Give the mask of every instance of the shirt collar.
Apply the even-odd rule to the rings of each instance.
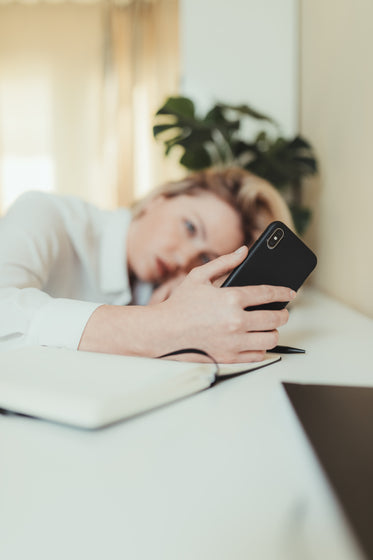
[[[101,288],[104,293],[123,293],[124,299],[123,303],[128,303],[131,299],[131,292],[127,264],[127,248],[126,244],[129,226],[131,222],[132,216],[131,212],[126,209],[122,208],[109,213],[109,217],[103,227],[101,238],[99,253],[100,283]]]

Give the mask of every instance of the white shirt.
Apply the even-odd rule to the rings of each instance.
[[[124,208],[113,211],[105,211],[74,197],[66,197],[36,192],[30,192],[21,196],[0,221],[0,350],[27,345],[55,346],[76,349],[88,319],[97,307],[105,303],[123,305],[131,303],[132,297],[128,275],[126,255],[126,239],[131,217],[130,211]]]

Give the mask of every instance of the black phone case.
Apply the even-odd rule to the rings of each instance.
[[[275,221],[268,226],[251,248],[245,260],[235,269],[231,273],[221,287],[232,286],[263,285],[270,285],[285,286],[297,291],[315,267],[317,263],[317,259],[314,253],[306,246],[302,240],[280,221]],[[278,228],[284,232],[284,236],[273,249],[269,247],[268,241]],[[283,309],[289,302],[276,302],[255,307],[255,309]]]

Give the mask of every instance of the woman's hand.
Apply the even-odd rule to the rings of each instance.
[[[245,311],[245,308],[271,302],[293,300],[296,294],[290,288],[271,286],[255,286],[220,288],[213,285],[215,281],[240,264],[247,254],[247,248],[242,248],[241,251],[220,257],[210,263],[193,269],[165,302],[158,307],[159,324],[161,332],[169,330],[169,340],[167,346],[167,351],[185,347],[201,348],[209,353],[219,362],[249,362],[263,359],[265,351],[274,347],[278,341],[278,328],[288,321],[288,310],[259,310]],[[197,358],[190,356],[192,360]]]
[[[274,347],[278,340],[278,328],[288,321],[288,310],[261,310],[245,311],[246,307],[273,302],[293,300],[296,294],[289,288],[273,286],[215,287],[213,283],[241,263],[248,253],[246,246],[237,252],[222,256],[209,263],[193,269],[165,301],[143,307],[129,306],[130,307],[100,306],[93,314],[87,324],[78,349],[154,357],[183,348],[199,348],[209,353],[220,363],[259,361],[263,359],[265,351]],[[196,361],[196,355],[190,355],[182,358]]]

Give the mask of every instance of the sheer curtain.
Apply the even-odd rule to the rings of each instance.
[[[106,106],[108,110],[106,121],[108,127],[106,131],[107,153],[108,158],[112,157],[116,165],[109,165],[118,178],[112,181],[118,184],[118,203],[126,205],[132,199],[146,193],[149,189],[171,175],[180,174],[179,168],[170,160],[164,160],[160,146],[156,145],[152,137],[153,115],[168,95],[176,94],[178,86],[178,6],[176,0],[137,0],[119,6],[114,4],[109,6],[106,11],[106,36],[108,40],[106,47]]]
[[[120,3],[84,1],[31,3],[0,0],[0,211],[4,210],[24,190],[37,189],[77,195],[107,208],[129,203],[156,184],[181,173],[176,164],[164,160],[161,149],[152,138],[152,120],[154,113],[167,96],[178,92],[178,0],[130,0]]]

